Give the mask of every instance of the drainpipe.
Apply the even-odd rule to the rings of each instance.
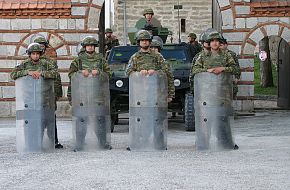
[[[124,12],[123,10],[124,17],[122,18],[124,18],[123,23],[123,28],[124,26],[123,33],[123,45],[127,45],[127,29],[126,14],[126,0],[123,0],[123,8]]]

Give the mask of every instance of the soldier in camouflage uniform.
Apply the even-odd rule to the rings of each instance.
[[[85,51],[80,53],[77,58],[74,59],[70,66],[69,72],[68,75],[70,79],[75,72],[82,71],[82,73],[84,77],[88,77],[90,73],[94,76],[96,76],[102,72],[107,73],[110,78],[111,74],[111,71],[106,61],[101,53],[96,53],[94,48],[98,47],[99,43],[94,37],[90,36],[89,36],[84,39],[83,40],[81,44]],[[70,102],[71,102],[71,84],[70,82],[68,89],[68,93],[67,95]]]
[[[105,28],[105,36],[106,34],[105,41],[105,50],[106,52],[112,49],[112,47],[121,45],[119,43],[119,42],[118,38],[114,35],[112,34],[113,32],[111,28],[107,28],[106,30]]]
[[[50,58],[48,55],[47,51],[46,51],[49,46],[49,42],[43,37],[41,36],[34,39],[34,40],[35,43],[39,43],[41,47],[43,50],[43,54],[41,55],[41,59],[44,59],[53,64],[54,64],[57,69],[58,69],[57,63],[56,60]],[[55,102],[55,109],[57,109],[57,100],[61,98],[63,95],[61,79],[59,72],[57,72],[57,77],[54,81]],[[55,117],[55,148],[63,148],[63,145],[60,144],[58,140],[57,128],[56,121],[56,114]]]
[[[205,52],[209,52],[211,48],[210,47],[207,41],[209,31],[213,29],[207,29],[206,31],[202,32],[199,38],[199,42],[201,43],[203,47],[202,51],[200,51],[200,52],[196,54],[192,61],[191,72],[196,61],[200,54],[201,54]],[[190,74],[190,78],[189,79],[191,86],[191,91],[193,91],[193,85],[194,83],[193,76],[194,75]]]
[[[196,73],[203,72],[208,72],[216,74],[219,74],[223,72],[228,72],[233,74],[237,73],[239,69],[237,66],[235,61],[230,53],[226,51],[220,49],[220,42],[222,39],[221,35],[217,32],[214,32],[210,34],[209,33],[208,40],[209,45],[210,43],[211,51],[207,52],[204,51],[199,55],[192,68],[191,74],[192,79]]]
[[[28,46],[27,54],[28,52],[29,58],[23,61],[20,65],[16,66],[12,71],[10,75],[13,80],[29,75],[33,77],[35,79],[39,79],[41,76],[45,79],[56,79],[57,75],[57,69],[55,65],[55,64],[44,59],[41,59],[40,56],[42,55],[43,51],[39,44],[37,43],[33,43]]]
[[[163,48],[163,43],[162,39],[158,36],[154,36],[150,45],[150,48],[156,52],[156,53],[160,53]]]
[[[200,52],[201,50],[202,52],[202,48],[201,46],[196,40],[197,37],[195,33],[189,33],[188,38],[188,42],[187,44],[189,52],[190,57],[190,61],[192,61],[196,54]]]
[[[236,97],[238,92],[238,88],[237,84],[240,79],[241,73],[241,72],[238,60],[236,53],[232,51],[227,48],[228,46],[227,40],[224,38],[222,38],[220,49],[221,49],[230,53],[234,59],[237,67],[239,68],[235,74],[234,72],[235,79],[234,77],[233,86],[233,96],[235,100]]]
[[[145,30],[142,30],[137,33],[136,38],[137,42],[141,48],[138,52],[133,55],[132,56],[129,61],[126,72],[128,76],[133,72],[139,72],[144,75],[151,75],[155,73],[155,71],[156,71],[160,70],[165,72],[167,76],[168,82],[168,102],[172,101],[174,97],[175,93],[175,89],[173,81],[173,74],[165,63],[165,61],[163,57],[160,53],[156,53],[154,50],[150,49],[151,40],[151,36],[149,32]]]

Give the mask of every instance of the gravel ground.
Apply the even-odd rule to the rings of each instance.
[[[66,147],[61,150],[57,150],[53,153],[45,153],[20,155],[16,153],[15,144],[15,119],[0,119],[0,189],[103,189],[232,189],[271,189],[275,190],[282,189],[289,189],[290,185],[290,111],[269,111],[267,112],[259,112],[254,116],[240,117],[236,119],[233,128],[235,139],[240,148],[239,150],[225,151],[207,151],[199,152],[195,150],[195,132],[185,132],[182,128],[181,120],[171,120],[169,124],[168,141],[168,150],[159,152],[130,152],[125,150],[128,143],[128,129],[127,120],[121,120],[121,125],[117,126],[115,132],[111,135],[113,150],[89,152],[73,152],[71,146],[71,121],[67,119],[59,119],[58,124],[60,142]]]

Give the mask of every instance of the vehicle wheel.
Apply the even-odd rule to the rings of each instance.
[[[115,131],[114,130],[114,125],[117,125],[118,123],[118,114],[111,114],[111,132]]]
[[[192,93],[186,93],[185,96],[184,113],[185,127],[186,131],[195,131],[195,123],[194,106],[194,98]]]

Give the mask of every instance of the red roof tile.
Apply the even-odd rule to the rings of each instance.
[[[19,16],[23,15],[24,16],[47,16],[51,15],[66,16],[70,16],[71,14],[71,0],[0,0],[0,17],[3,16],[11,16],[15,15]]]
[[[41,9],[45,9],[45,8],[49,9],[58,8],[58,9],[65,8],[70,8],[71,6],[71,0],[0,0],[0,10],[3,9],[36,9],[34,8]]]

